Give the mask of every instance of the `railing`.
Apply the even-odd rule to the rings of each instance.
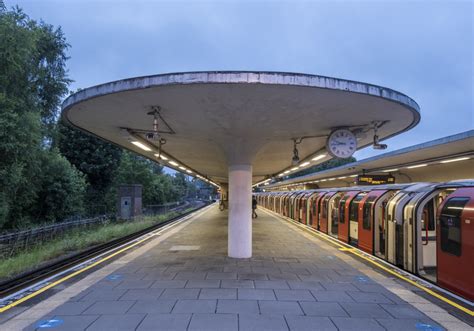
[[[115,215],[111,214],[106,214],[88,218],[56,223],[20,231],[8,233],[0,235],[0,258],[6,258],[28,248],[46,241],[55,239],[72,230],[83,229],[88,229],[95,226],[104,225],[115,219]],[[144,209],[144,215],[141,215],[135,219],[139,219],[145,216],[151,216],[165,214],[169,212],[192,206],[194,205],[194,202],[185,201],[181,202],[168,203],[161,205],[146,206]]]

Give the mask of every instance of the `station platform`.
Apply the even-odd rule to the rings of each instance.
[[[158,235],[143,245],[57,291],[1,325],[0,330],[273,330],[472,330],[470,326],[412,291],[410,287],[383,274],[308,232],[289,222],[260,209],[253,223],[253,257],[249,259],[233,259],[227,257],[227,212],[222,212],[214,205],[199,212],[188,220]]]

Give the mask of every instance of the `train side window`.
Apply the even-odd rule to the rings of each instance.
[[[322,204],[322,217],[325,218],[327,217],[328,203],[328,202],[330,198],[329,196],[327,197],[325,197]]]
[[[431,199],[425,206],[423,210],[422,218],[424,222],[422,222],[422,230],[425,231],[426,229],[426,224],[428,224],[428,230],[431,231],[435,230],[435,225],[434,204],[434,199]]]
[[[353,221],[358,222],[358,211],[359,203],[363,198],[366,194],[367,193],[359,193],[351,202],[350,204],[350,208],[349,213],[350,221]]]
[[[346,195],[340,200],[339,205],[339,223],[345,223],[345,206],[346,202],[349,197],[349,195]]]
[[[440,216],[440,230],[441,240],[440,242],[442,251],[452,254],[456,256],[461,256],[462,253],[461,248],[461,215],[465,205],[470,199],[466,197],[456,197],[448,200],[443,207]]]
[[[373,202],[376,198],[376,196],[371,196],[369,197],[368,197],[364,204],[363,211],[363,229],[371,230],[371,210],[373,203]]]

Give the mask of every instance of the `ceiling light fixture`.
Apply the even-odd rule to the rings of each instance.
[[[312,161],[317,161],[326,157],[327,155],[328,154],[325,153],[321,154],[313,158]]]
[[[406,167],[407,169],[411,169],[423,167],[427,166],[429,164],[424,163],[426,164],[420,164]]]
[[[140,148],[146,151],[151,151],[152,149],[146,145],[138,141],[131,141],[131,143]]]
[[[448,163],[460,161],[471,159],[468,157],[461,157],[459,158],[458,158],[446,160],[441,161],[440,163]]]

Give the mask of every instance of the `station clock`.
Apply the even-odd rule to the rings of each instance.
[[[351,157],[357,148],[357,140],[354,134],[350,130],[346,129],[337,129],[332,131],[327,140],[326,144],[326,148],[329,154],[335,157],[340,158],[347,158]]]

